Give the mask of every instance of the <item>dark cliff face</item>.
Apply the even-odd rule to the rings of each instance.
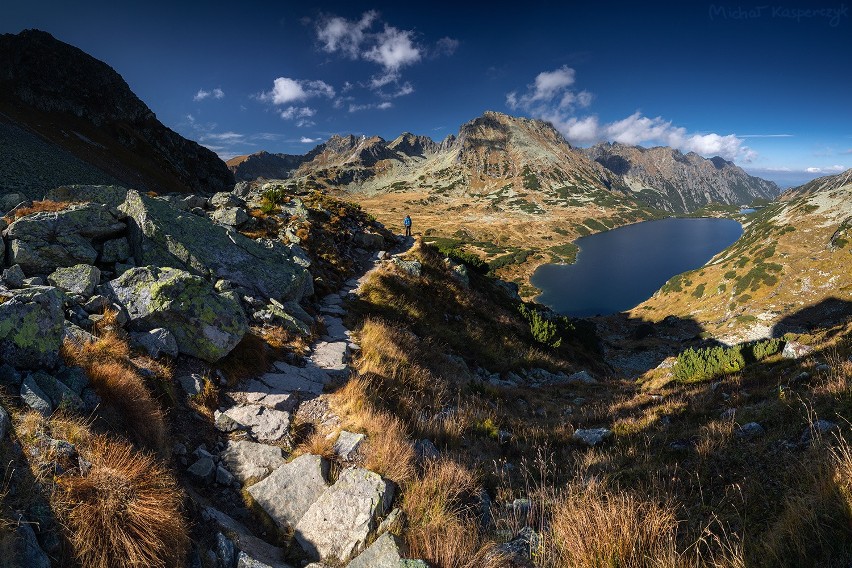
[[[26,30],[17,35],[7,34],[0,36],[0,110],[4,119],[32,131],[131,187],[156,191],[213,192],[230,188],[234,182],[233,175],[215,153],[179,135],[159,122],[154,114],[132,91],[120,75],[109,66],[78,49],[37,30]]]

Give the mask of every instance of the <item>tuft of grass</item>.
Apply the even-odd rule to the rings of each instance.
[[[159,403],[155,400],[142,377],[128,359],[130,351],[128,343],[114,332],[109,331],[99,337],[95,342],[79,345],[69,340],[65,341],[61,349],[61,354],[66,364],[79,366],[84,369],[91,385],[106,404],[101,410],[109,422],[123,425],[132,434],[133,438],[145,446],[167,456],[168,449],[166,420],[164,412]]]
[[[675,565],[678,557],[675,540],[678,523],[674,508],[666,504],[644,499],[629,492],[609,490],[599,483],[593,482],[586,487],[570,486],[553,505],[551,523],[543,542],[544,566],[611,567],[633,568]]]
[[[203,378],[203,385],[201,391],[197,394],[189,398],[189,404],[193,409],[212,420],[214,411],[219,407],[219,389],[215,382],[208,377]]]
[[[478,487],[477,478],[470,470],[452,460],[440,459],[427,463],[422,476],[405,487],[402,503],[402,509],[408,520],[408,529],[404,535],[412,556],[425,559],[431,565],[452,568],[496,567],[505,565],[505,559],[495,552],[493,545],[485,543],[480,533],[473,496]]]
[[[65,474],[59,480],[62,503],[61,510],[75,556],[83,566],[94,568],[145,567],[167,567],[183,565],[189,543],[186,522],[182,514],[182,496],[175,479],[168,470],[150,455],[135,452],[129,444],[102,436],[95,439],[89,448],[80,452],[89,465],[85,471]]]

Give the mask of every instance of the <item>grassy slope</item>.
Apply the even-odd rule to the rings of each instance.
[[[507,300],[494,293],[485,279],[475,278],[472,292],[459,287],[434,252],[424,249],[413,254],[424,263],[423,277],[415,278],[390,268],[379,273],[369,282],[353,323],[363,322],[360,367],[364,378],[363,395],[369,405],[400,417],[411,438],[431,437],[452,462],[476,473],[495,500],[504,503],[518,497],[532,498],[532,517],[523,519],[504,506],[494,507],[496,530],[478,535],[478,543],[498,541],[527,522],[545,534],[533,562],[538,566],[591,566],[605,558],[607,565],[678,565],[763,566],[834,565],[852,558],[852,500],[848,448],[834,436],[852,436],[846,417],[852,415],[852,370],[849,325],[823,327],[800,339],[811,342],[817,351],[804,361],[788,361],[775,356],[736,373],[693,384],[677,384],[662,370],[645,386],[610,375],[600,386],[507,389],[485,385],[472,377],[476,365],[503,372],[537,365],[571,370],[590,363],[576,343],[554,350],[535,343]],[[583,449],[570,439],[576,427],[612,427],[614,442],[601,449]],[[802,434],[816,417],[833,420],[840,429],[809,446],[800,444]],[[415,510],[406,535],[415,550],[424,550],[424,529]],[[750,421],[760,422],[767,433],[752,440],[738,437],[738,427]],[[456,553],[469,559],[476,547],[467,546]],[[417,477],[404,487],[403,494],[424,481]],[[450,565],[437,556],[430,558],[439,565]],[[809,380],[796,379],[808,371]]]

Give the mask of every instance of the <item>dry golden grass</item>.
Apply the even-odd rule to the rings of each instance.
[[[593,483],[584,488],[569,487],[552,507],[550,526],[544,539],[543,566],[558,568],[578,568],[612,566],[631,568],[655,566],[675,566],[678,557],[675,540],[678,522],[673,507],[638,497],[626,492],[608,490],[598,483]]]
[[[363,377],[353,377],[331,399],[332,406],[343,419],[346,427],[368,433],[364,461],[366,467],[401,485],[411,479],[414,474],[414,452],[404,423],[398,418],[385,411],[378,410],[368,401],[367,384]]]
[[[183,565],[189,542],[186,522],[182,514],[182,496],[176,481],[169,471],[151,456],[135,452],[129,444],[100,436],[81,454],[92,465],[80,474],[67,474],[60,478],[61,502],[60,510],[76,557],[83,566],[94,568],[145,567],[175,567]]]
[[[49,200],[44,200],[40,201],[33,201],[31,206],[22,207],[14,211],[11,218],[7,215],[7,220],[11,222],[27,215],[42,212],[55,212],[62,211],[78,203],[75,202],[60,202]]]
[[[296,457],[305,454],[319,455],[331,461],[337,459],[337,454],[333,451],[335,436],[327,434],[318,430],[314,430],[292,452],[292,456]]]
[[[402,508],[409,523],[405,536],[411,556],[425,559],[429,564],[445,568],[504,567],[505,559],[495,551],[493,545],[484,541],[478,527],[478,520],[472,498],[478,487],[478,480],[470,470],[452,460],[440,459],[426,464],[422,477],[408,484],[404,489]]]
[[[66,364],[79,366],[83,368],[92,386],[105,403],[105,407],[100,410],[108,421],[123,425],[133,436],[135,440],[149,448],[165,454],[168,450],[167,445],[167,430],[165,414],[159,403],[154,399],[145,382],[128,360],[130,350],[127,342],[111,332],[107,332],[92,343],[78,345],[68,340],[63,343],[61,353]]]

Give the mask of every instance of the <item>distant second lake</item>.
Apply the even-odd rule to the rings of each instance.
[[[543,292],[535,301],[551,307],[558,313],[580,317],[610,314],[630,309],[648,298],[672,276],[702,266],[716,254],[736,241],[742,233],[742,227],[736,220],[699,218],[695,219],[667,219],[643,222],[580,238],[576,242],[580,249],[575,263],[570,265],[547,264],[539,267],[531,278],[531,283]]]

